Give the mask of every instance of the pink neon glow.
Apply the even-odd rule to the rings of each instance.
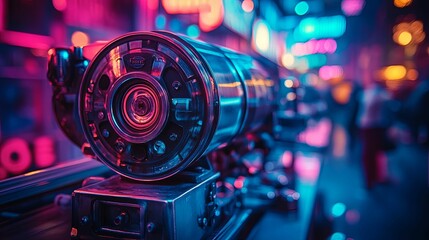
[[[342,11],[343,11],[346,16],[354,16],[359,15],[362,10],[364,6],[365,2],[364,0],[343,0],[341,4]]]
[[[295,166],[295,170],[298,175],[304,182],[308,182],[313,183],[317,180],[320,170],[321,164],[320,160],[317,156],[313,155],[308,156],[298,152],[296,157]]]
[[[165,10],[169,14],[182,14],[199,13],[199,26],[201,30],[206,32],[211,31],[215,29],[220,26],[223,21],[224,17],[224,9],[222,0],[203,0],[199,1],[187,0],[162,0],[161,3]]]
[[[147,4],[148,8],[152,10],[156,10],[158,9],[159,1],[157,0],[147,0]]]
[[[4,25],[5,18],[4,13],[4,2],[6,1],[0,1],[0,31],[4,29],[5,26]]]
[[[20,174],[25,172],[31,165],[31,153],[28,145],[26,141],[22,139],[18,138],[13,138],[6,141],[3,145],[0,154],[0,160],[1,164],[7,172],[14,174]]]
[[[34,145],[34,151],[35,163],[37,167],[42,168],[48,167],[54,164],[56,157],[55,153],[54,142],[52,138],[45,136],[43,136],[36,139],[35,138]]]
[[[326,39],[314,40],[312,40],[302,43],[297,43],[293,45],[291,49],[292,53],[296,56],[300,56],[318,53],[333,53],[335,52],[337,48],[337,44],[335,40],[330,38]]]
[[[332,125],[329,119],[325,118],[323,118],[316,124],[308,126],[307,128],[298,135],[298,140],[307,144],[311,146],[320,147],[322,147],[327,146]]]
[[[353,210],[348,210],[345,215],[345,220],[346,218],[347,223],[351,224],[355,224],[359,222],[360,220],[360,214],[358,210],[351,209]]]
[[[5,169],[1,167],[0,168],[0,180],[6,179],[8,175],[7,171]]]
[[[292,160],[293,155],[292,157],[292,152],[290,151],[284,151],[281,157],[281,162],[284,168],[285,167],[289,167],[292,165],[292,161],[293,159]]]
[[[328,80],[334,78],[341,77],[343,74],[343,69],[341,66],[337,65],[332,65],[330,66],[324,66],[319,69],[319,74],[320,78],[324,80]]]
[[[243,177],[238,177],[234,182],[234,186],[236,189],[240,189],[243,188],[244,184],[244,182],[245,178]]]
[[[65,0],[52,0],[53,5],[56,10],[60,11],[64,11],[67,7],[67,1]]]
[[[42,49],[49,49],[53,42],[53,40],[51,37],[21,32],[11,31],[3,31],[0,35],[0,42],[11,45],[16,46],[31,48]]]

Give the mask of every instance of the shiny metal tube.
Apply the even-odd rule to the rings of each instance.
[[[106,44],[91,61],[83,76],[78,98],[78,109],[83,132],[95,155],[104,163],[115,171],[129,178],[145,181],[158,180],[171,176],[182,170],[207,153],[243,134],[259,128],[272,112],[274,83],[254,59],[248,56],[226,49],[166,32],[138,32],[125,35]]]

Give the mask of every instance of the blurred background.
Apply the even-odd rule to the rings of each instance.
[[[422,0],[205,0],[0,0],[0,180],[82,158],[81,151],[68,140],[58,127],[52,110],[51,89],[46,77],[48,49],[55,47],[82,46],[96,41],[109,40],[131,31],[152,30],[167,30],[250,54],[261,56],[276,64],[285,77],[279,85],[279,116],[287,115],[290,108],[306,118],[305,126],[282,124],[280,116],[275,131],[278,137],[317,149],[322,155],[324,160],[318,189],[326,194],[328,220],[342,231],[331,239],[359,239],[358,231],[353,225],[364,220],[364,209],[371,212],[373,200],[367,205],[361,203],[368,196],[361,183],[336,187],[339,181],[363,182],[360,164],[360,148],[357,121],[360,93],[374,82],[380,83],[389,95],[393,112],[389,132],[396,145],[395,152],[386,155],[392,182],[399,182],[416,177],[406,188],[417,187],[411,192],[391,191],[392,197],[406,199],[417,198],[413,214],[393,216],[398,218],[411,217],[409,226],[419,221],[418,227],[428,223],[428,208],[423,206],[428,205],[427,149],[429,137],[428,97],[429,89],[429,40],[427,34],[429,27],[429,2]],[[412,239],[428,237],[428,232],[419,228],[410,234],[408,227],[396,238],[392,230],[393,239]],[[401,200],[385,211],[394,211],[410,203]],[[370,223],[381,219],[370,217],[363,225],[371,230]],[[403,225],[387,224],[391,229]],[[373,238],[360,239],[380,239],[376,233]],[[404,161],[411,158],[418,162]],[[349,197],[354,200],[347,204]],[[404,174],[403,168],[410,170]]]

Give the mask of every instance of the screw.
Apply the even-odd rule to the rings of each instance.
[[[153,147],[154,151],[159,155],[161,155],[165,153],[166,147],[164,142],[160,140],[158,140],[154,143]]]
[[[104,117],[104,114],[101,110],[99,113],[98,111],[98,117],[101,121]]]
[[[179,90],[179,89],[181,85],[182,84],[178,81],[174,81],[172,84],[172,86],[175,90]]]
[[[154,231],[156,227],[157,226],[153,223],[151,222],[146,225],[147,230],[149,233],[154,232]]]
[[[119,216],[116,216],[114,220],[114,224],[117,225],[117,226],[122,224],[123,218],[120,214]]]
[[[88,93],[93,93],[94,87],[94,81],[92,80],[91,79],[88,87],[87,90]]]
[[[83,216],[81,219],[81,223],[84,224],[88,223],[89,219],[88,216]]]
[[[125,148],[125,144],[120,140],[117,140],[115,144],[115,149],[120,153],[122,153],[123,152]]]
[[[102,131],[102,135],[106,138],[108,138],[110,134],[110,133],[107,129],[103,129]]]
[[[176,141],[178,137],[179,136],[175,133],[171,133],[169,137],[170,140],[172,141]]]

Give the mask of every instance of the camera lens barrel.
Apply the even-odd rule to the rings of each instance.
[[[274,86],[273,82],[255,60],[249,56],[238,53],[216,46],[166,32],[135,32],[120,37],[106,44],[91,61],[82,79],[78,99],[78,110],[84,134],[94,153],[105,164],[123,176],[136,180],[149,181],[164,179],[178,173],[205,154],[230,141],[235,137],[257,128],[262,125],[272,111]]]

